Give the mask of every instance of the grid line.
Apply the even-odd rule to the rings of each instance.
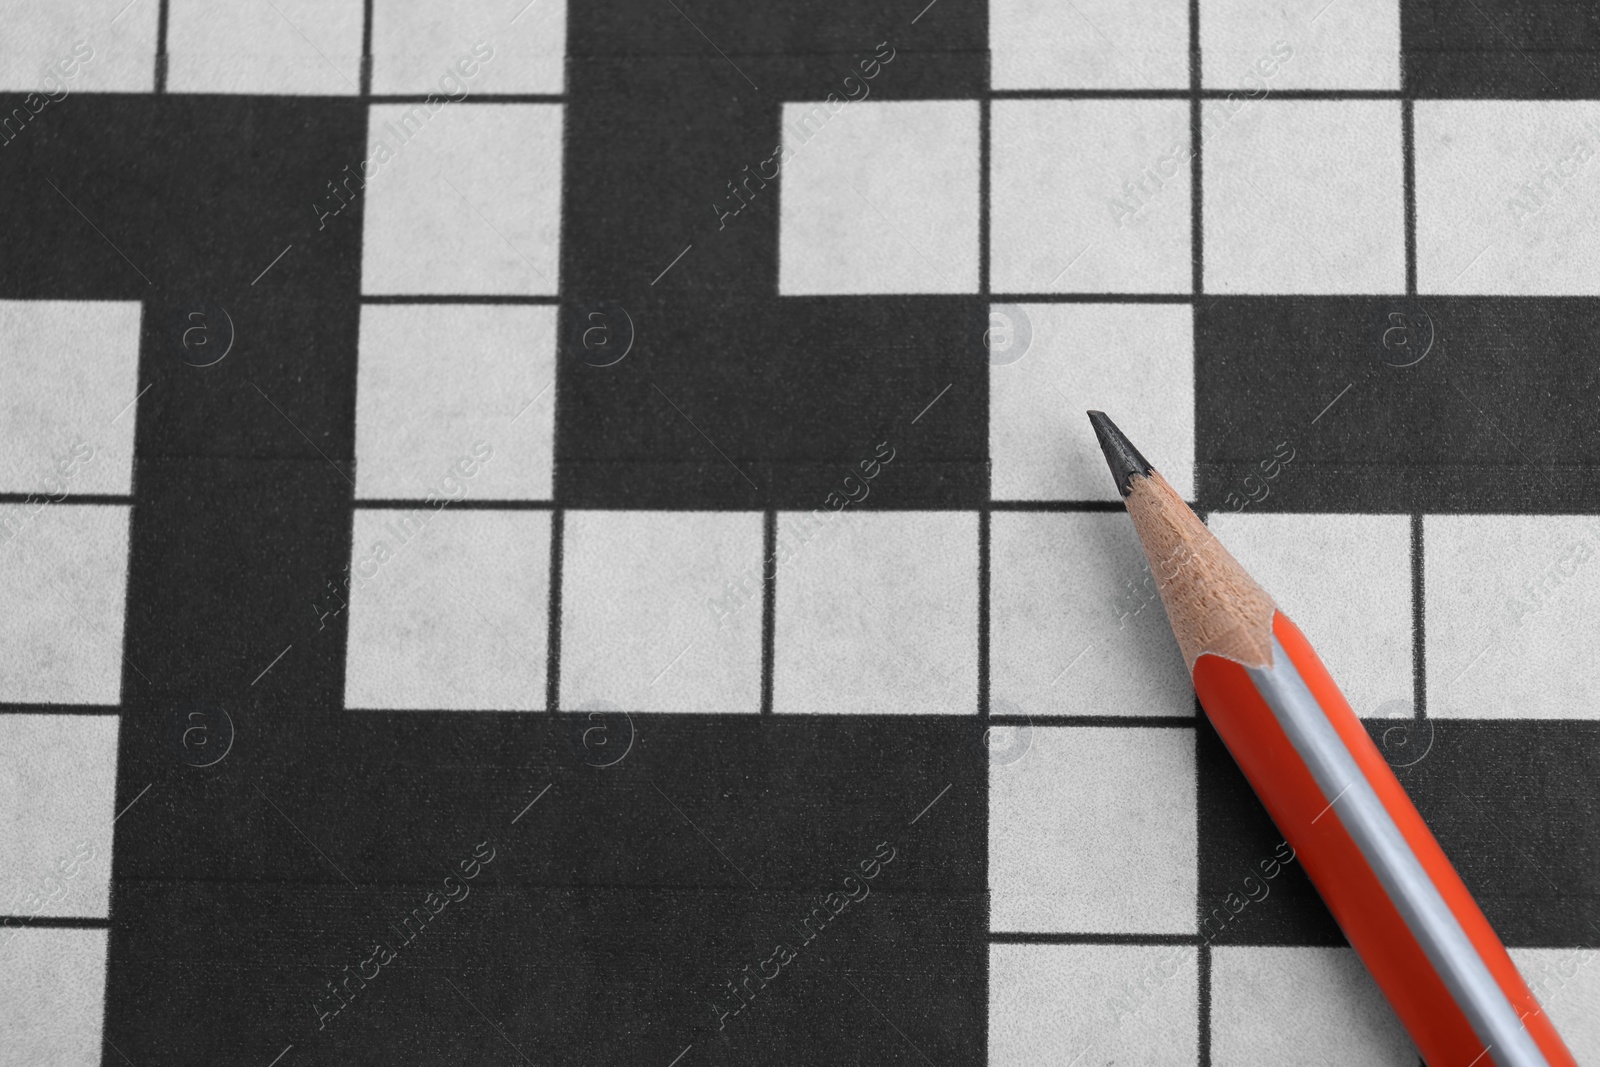
[[[0,504],[31,504],[45,500],[45,506],[52,507],[67,505],[132,505],[134,501],[134,494],[70,494],[59,500],[49,500],[45,491],[35,493],[23,492],[0,492]]]
[[[1417,295],[1417,266],[1414,107],[1413,100],[1407,95],[1401,99],[1405,260],[1405,278],[1406,294],[1413,297]]]
[[[978,564],[978,702],[977,711],[980,722],[987,724],[990,718],[990,655],[991,633],[990,602],[991,580],[991,512],[986,508],[979,511]]]
[[[153,91],[157,96],[167,93],[167,79],[169,62],[167,46],[168,36],[170,0],[160,0],[158,11],[157,41]]]
[[[552,509],[550,522],[549,593],[547,632],[547,681],[546,709],[552,713],[560,710],[560,660],[562,604],[562,574],[564,551],[564,509],[557,507]]]
[[[762,581],[763,594],[762,599],[761,670],[760,713],[767,716],[773,714],[775,657],[775,618],[777,587],[776,542],[776,509],[767,509],[763,516]]]
[[[994,99],[1109,99],[1224,100],[1239,96],[1243,89],[1078,89],[1041,89],[995,90],[987,94]],[[1394,90],[1319,89],[1277,90],[1270,95],[1285,99],[1308,100],[1390,100],[1402,98],[1402,92]]]
[[[358,77],[359,85],[358,90],[360,99],[372,100],[372,84],[373,62],[372,46],[373,38],[374,0],[364,0],[363,7],[362,52]]]
[[[1418,719],[1426,718],[1426,691],[1424,554],[1423,515],[1419,512],[1413,512],[1410,517],[1411,610],[1412,622],[1413,716]]]
[[[502,294],[363,294],[360,301],[364,305],[398,305],[421,304],[459,305],[561,305],[560,295]]]
[[[1195,299],[1191,306],[1191,384],[1199,380],[1199,339],[1202,324],[1200,298],[1204,292],[1203,150],[1202,84],[1203,78],[1200,30],[1200,0],[1189,0],[1191,214],[1192,290]],[[1211,993],[1211,957],[1208,943],[1201,942],[1196,963],[1197,973],[1197,1056],[1200,1067],[1210,1067],[1212,1060],[1210,1015]],[[1200,761],[1195,759],[1195,796],[1196,930],[1198,935],[1206,910],[1200,851],[1203,842]],[[1191,426],[1200,427],[1199,388],[1191,388]],[[1196,461],[1194,495],[1200,497],[1200,465]],[[1196,696],[1196,720],[1204,713]]]
[[[0,915],[0,931],[9,928],[82,929],[109,929],[110,923],[109,917],[100,917]]]

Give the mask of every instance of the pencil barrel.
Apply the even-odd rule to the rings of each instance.
[[[1291,846],[1354,949],[1366,965],[1430,1067],[1572,1065],[1576,1064],[1453,866],[1308,642],[1291,621],[1278,612],[1273,619],[1275,658],[1270,668],[1251,668],[1215,655],[1201,655],[1194,663],[1194,684],[1209,718]]]

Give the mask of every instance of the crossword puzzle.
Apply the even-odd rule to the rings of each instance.
[[[9,0],[0,29],[0,709],[0,1064],[379,1063],[1415,1065],[1417,1055],[1199,708],[1084,409],[1106,409],[1313,640],[1580,1061],[1600,1057],[1600,566],[1600,376],[1591,353],[1600,323],[1600,13],[1576,0],[955,0],[750,6],[720,0]]]

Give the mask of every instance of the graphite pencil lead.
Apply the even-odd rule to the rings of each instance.
[[[1136,475],[1148,477],[1153,472],[1153,467],[1112,421],[1101,411],[1091,410],[1087,413],[1121,496],[1126,497],[1130,494],[1130,479]]]

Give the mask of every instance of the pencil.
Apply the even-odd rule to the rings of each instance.
[[[1340,926],[1430,1067],[1529,1067],[1577,1063],[1525,984],[1497,935],[1308,641],[1102,411],[1088,414],[1141,543],[1202,706]]]

